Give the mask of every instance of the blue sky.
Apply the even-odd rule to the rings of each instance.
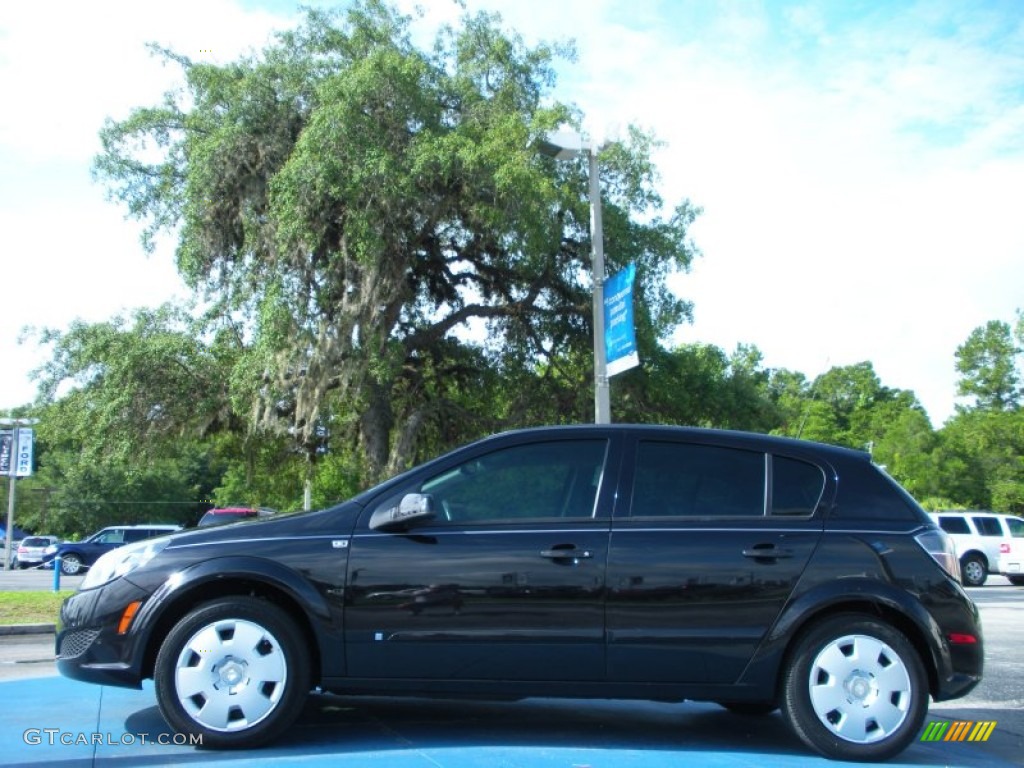
[[[743,2],[620,0],[466,0],[469,10],[495,10],[528,41],[576,38],[579,61],[562,64],[556,98],[579,105],[593,135],[613,135],[631,122],[652,130],[666,144],[656,155],[666,203],[687,197],[705,209],[692,234],[704,255],[672,287],[695,304],[695,323],[679,329],[677,342],[710,342],[730,351],[740,342],[759,346],[767,366],[798,370],[812,377],[831,367],[870,360],[886,386],[915,390],[937,427],[954,411],[954,352],[974,328],[992,319],[1011,321],[1024,303],[1024,229],[1019,201],[1024,180],[1024,2]],[[123,117],[131,107],[154,103],[177,82],[177,72],[148,56],[143,43],[155,41],[191,56],[225,62],[264,43],[270,31],[295,23],[297,4],[291,2],[59,0],[53,4],[0,4],[0,76],[6,105],[0,118],[0,410],[30,400],[35,392],[27,373],[45,359],[45,351],[18,340],[22,326],[64,327],[76,317],[97,322],[125,310],[185,295],[174,273],[170,241],[147,258],[137,243],[139,230],[88,176],[104,116]],[[459,8],[448,0],[420,0],[426,16],[417,26],[426,41],[438,23],[458,17]]]

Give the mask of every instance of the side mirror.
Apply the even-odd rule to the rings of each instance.
[[[386,531],[403,529],[414,523],[431,519],[435,516],[432,497],[426,494],[411,493],[405,495],[396,506],[379,509],[372,514],[368,526],[372,530]]]

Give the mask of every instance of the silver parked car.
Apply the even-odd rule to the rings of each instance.
[[[21,569],[40,566],[43,562],[45,552],[47,547],[58,544],[60,540],[57,536],[44,535],[42,536],[29,536],[22,540],[16,550],[16,567]]]

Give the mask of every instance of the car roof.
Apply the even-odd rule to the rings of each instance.
[[[587,424],[532,427],[507,431],[483,438],[476,442],[481,443],[515,435],[538,437],[548,433],[553,437],[575,433],[584,434],[595,431],[630,432],[641,436],[688,437],[705,441],[723,441],[754,444],[762,448],[781,451],[793,450],[818,452],[823,454],[859,460],[870,461],[870,454],[865,451],[792,437],[745,431],[675,425],[663,425],[617,423],[613,424]]]
[[[990,510],[939,510],[928,513],[934,516],[977,516],[981,515],[996,516],[1007,516]]]

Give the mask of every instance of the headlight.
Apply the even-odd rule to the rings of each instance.
[[[170,541],[165,538],[148,540],[120,547],[105,554],[98,559],[88,571],[80,585],[80,589],[88,589],[98,587],[124,575],[144,565],[163,550]]]

